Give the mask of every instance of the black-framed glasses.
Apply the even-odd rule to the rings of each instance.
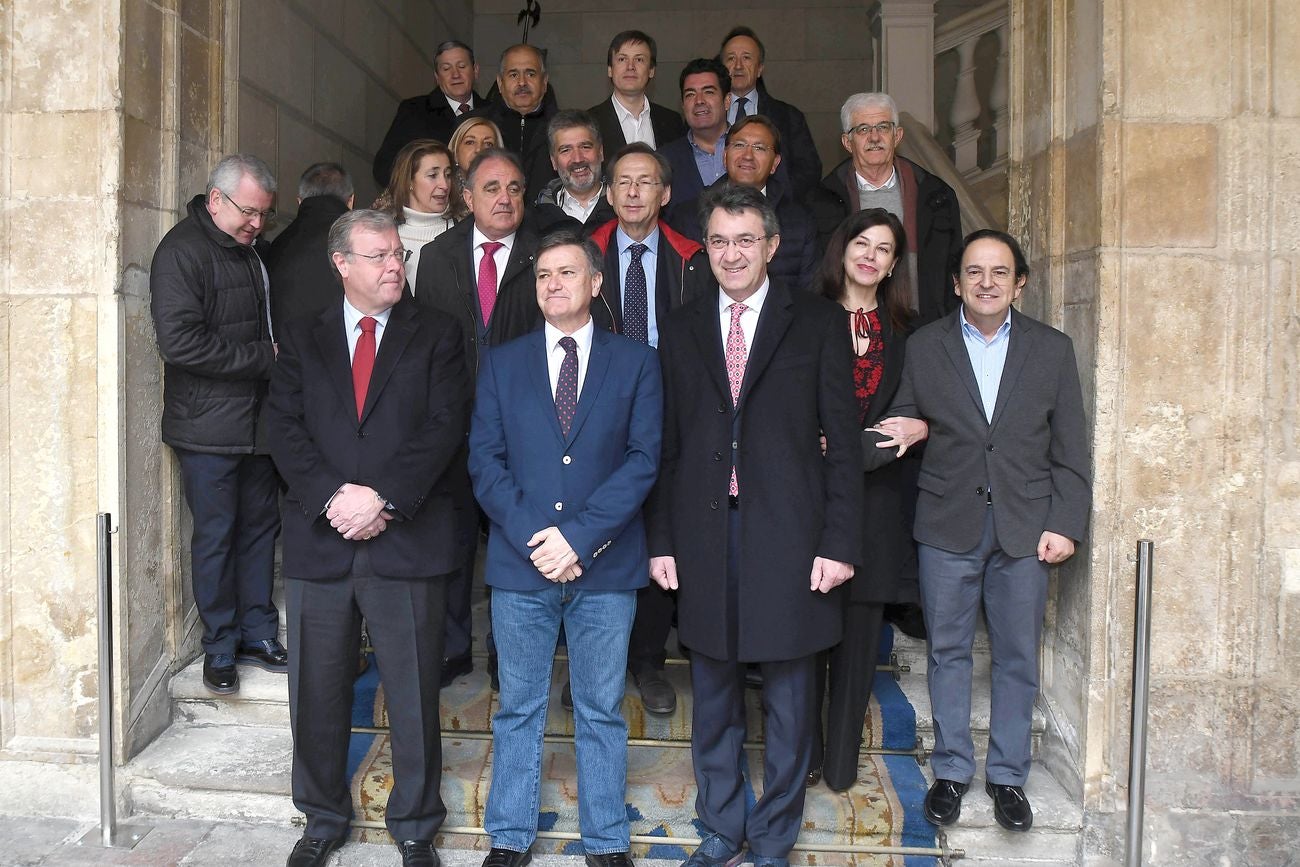
[[[885,136],[891,135],[898,125],[891,121],[887,121],[874,124],[860,124],[851,128],[846,131],[847,134],[861,136],[865,136],[872,132]]]
[[[351,250],[346,251],[345,255],[352,255],[367,260],[373,264],[381,267],[390,259],[400,264],[404,264],[409,261],[413,251],[402,248],[395,250],[372,254],[362,254]]]
[[[733,244],[743,250],[752,249],[757,243],[770,237],[769,235],[753,236],[745,235],[735,238],[728,238],[716,235],[705,238],[705,243],[713,251],[723,251]]]
[[[234,207],[247,219],[252,219],[258,217],[267,222],[274,219],[276,215],[276,210],[272,208],[264,210],[260,210],[239,205],[227,192],[218,188],[221,193],[223,198],[228,201]]]

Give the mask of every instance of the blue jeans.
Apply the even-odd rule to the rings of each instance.
[[[626,653],[636,605],[636,591],[584,591],[567,582],[536,591],[492,590],[491,614],[499,661],[499,708],[493,718],[493,775],[483,822],[494,847],[520,852],[528,850],[537,835],[543,744],[554,652],[561,623],[566,632],[575,721],[579,819],[583,845],[588,855],[628,851],[630,829],[625,805],[627,726],[620,709],[625,690]]]

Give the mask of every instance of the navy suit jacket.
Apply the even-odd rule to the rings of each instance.
[[[489,585],[510,590],[540,590],[551,585],[531,563],[528,541],[537,531],[556,525],[580,558],[583,573],[577,580],[577,590],[634,590],[648,583],[648,553],[641,510],[658,474],[663,416],[662,380],[656,352],[643,344],[596,328],[574,419],[567,437],[561,433],[549,380],[544,331],[534,332],[491,351],[482,361],[471,429],[469,467],[477,500],[491,522],[486,571]]]

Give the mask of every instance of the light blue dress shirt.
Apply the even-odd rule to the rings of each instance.
[[[656,227],[642,242],[648,249],[640,258],[646,276],[647,294],[647,334],[649,346],[657,349],[658,340],[657,317],[656,311],[658,246],[661,239],[661,231]],[[619,252],[620,296],[620,310],[626,310],[626,303],[624,291],[627,273],[632,257],[629,247],[636,242],[618,228],[615,233],[617,248]]]
[[[979,390],[986,418],[991,423],[996,404],[1009,343],[1011,312],[1008,308],[1006,318],[992,338],[988,339],[965,318],[964,305],[959,308],[960,322],[965,345]]]
[[[725,134],[719,137],[712,154],[705,151],[696,144],[692,131],[688,131],[687,136],[695,161],[698,173],[704,186],[707,187],[711,185],[726,173],[724,158],[726,146],[726,138]]]

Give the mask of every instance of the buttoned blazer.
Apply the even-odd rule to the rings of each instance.
[[[284,574],[298,579],[330,579],[348,574],[357,545],[368,545],[376,573],[390,577],[417,578],[448,573],[463,563],[466,534],[475,521],[466,512],[464,458],[471,392],[456,322],[439,312],[420,310],[406,298],[393,307],[378,349],[361,419],[357,418],[350,360],[341,303],[315,317],[290,322],[279,335],[280,348],[271,383],[267,417],[272,457],[288,488],[282,513]],[[394,506],[395,519],[382,534],[366,542],[344,540],[324,516],[325,505],[345,481],[370,486]]]
[[[501,277],[492,317],[486,328],[481,325],[477,292],[477,274],[472,254],[474,220],[470,218],[458,223],[422,248],[415,284],[415,301],[422,308],[439,310],[453,317],[460,326],[468,366],[472,375],[476,373],[481,361],[480,348],[500,345],[539,328],[542,320],[537,304],[533,264],[539,239],[526,221],[519,227],[506,265]]]
[[[737,405],[733,411],[724,358],[717,289],[673,312],[661,326],[659,349],[665,384],[663,468],[647,511],[651,555],[675,556],[679,580],[678,631],[685,645],[716,659],[728,659],[727,627],[737,628],[739,659],[750,661],[794,659],[834,645],[842,632],[842,587],[827,594],[810,591],[810,574],[815,556],[858,564],[862,554],[862,489],[857,409],[853,398],[851,346],[842,308],[833,302],[773,281],[760,314]],[[728,484],[734,458],[740,491],[739,600],[734,613],[727,604]],[[824,457],[818,439],[824,432],[828,444]]]
[[[982,537],[990,486],[997,541],[1008,555],[1021,558],[1035,554],[1042,532],[1046,529],[1081,542],[1086,531],[1091,503],[1090,458],[1081,391],[1072,341],[1064,333],[1013,310],[1006,359],[991,423],[987,420],[956,312],[915,332],[908,341],[902,379],[889,413],[925,419],[931,428],[921,465],[914,535],[918,542],[956,553],[972,550]]]
[[[530,562],[528,540],[539,530],[555,525],[578,554],[583,571],[575,588],[595,590],[634,590],[648,582],[647,553],[641,507],[658,473],[663,420],[662,385],[657,354],[647,346],[596,328],[584,381],[568,436],[561,432],[551,391],[544,332],[533,333],[492,351],[485,359],[479,378],[471,431],[469,467],[477,500],[492,524],[488,546],[486,576],[490,586],[515,590],[537,590],[551,585]]]

